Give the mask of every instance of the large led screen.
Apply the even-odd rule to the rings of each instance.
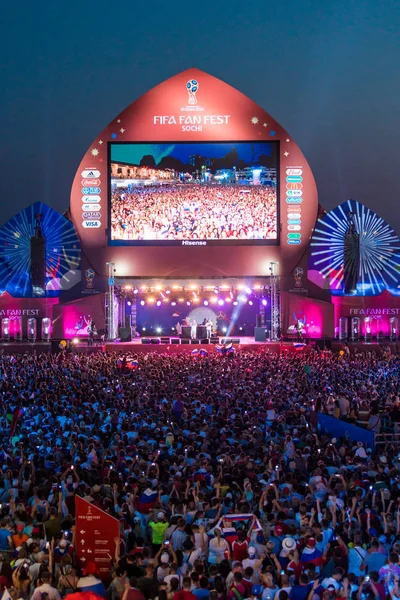
[[[254,142],[175,143],[109,143],[109,243],[113,245],[197,245],[252,245],[277,244],[279,239],[278,213],[279,199],[279,142]]]

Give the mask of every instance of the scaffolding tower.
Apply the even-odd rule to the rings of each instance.
[[[276,271],[277,263],[273,262],[270,262],[270,283],[271,305],[271,341],[279,341],[281,333],[280,314],[280,299],[279,278]]]
[[[107,269],[107,292],[105,298],[105,308],[106,324],[105,339],[108,341],[114,341],[117,337],[115,329],[116,315],[116,309],[114,299],[114,283],[115,263],[111,262],[106,263]]]

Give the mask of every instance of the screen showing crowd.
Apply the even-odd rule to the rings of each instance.
[[[218,142],[214,143],[165,143],[161,144],[111,143],[109,154],[110,192],[110,243],[139,245],[266,244],[276,244],[278,240],[278,221],[277,217],[278,195],[277,185],[278,175],[278,142],[242,142],[234,143]]]

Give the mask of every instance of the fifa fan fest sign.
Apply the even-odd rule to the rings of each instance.
[[[116,276],[179,276],[183,277],[226,276],[267,275],[270,261],[279,264],[279,275],[289,275],[296,268],[310,240],[317,216],[318,200],[314,177],[304,155],[288,133],[262,108],[230,85],[198,69],[189,69],[161,83],[139,98],[113,119],[93,141],[82,160],[72,185],[70,205],[71,215],[87,260],[81,271],[93,270],[100,278],[105,276],[105,263],[115,262]],[[145,252],[141,246],[151,246],[151,251]],[[159,246],[176,246],[167,250]],[[218,246],[217,254],[212,246]]]

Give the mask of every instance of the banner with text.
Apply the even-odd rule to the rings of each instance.
[[[90,561],[95,563],[97,568],[97,575],[103,580],[109,580],[116,546],[115,539],[119,537],[119,520],[115,518],[78,496],[75,499],[76,521],[76,552],[78,560],[84,570],[86,564]]]

